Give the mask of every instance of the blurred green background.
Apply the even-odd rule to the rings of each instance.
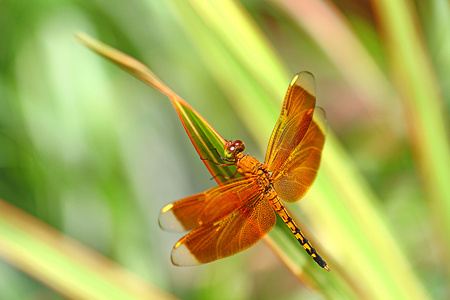
[[[367,269],[367,281],[385,291],[385,299],[408,299],[407,290],[416,288],[422,292],[417,299],[444,299],[449,297],[450,209],[448,127],[450,99],[450,3],[444,0],[388,1],[297,1],[281,0],[259,1],[102,1],[1,1],[0,7],[0,197],[112,260],[158,288],[183,299],[338,299],[379,299],[380,294],[371,294],[371,289],[354,283],[364,279],[351,269],[359,262],[345,233],[326,229],[347,221],[345,213],[328,207],[326,192],[312,190],[313,195],[299,202],[300,217],[307,233],[319,243],[332,270],[337,269],[328,284],[341,287],[335,291],[324,291],[318,278],[298,280],[263,243],[230,258],[196,268],[177,268],[170,264],[170,250],[181,235],[162,232],[157,223],[158,211],[166,204],[214,186],[214,182],[196,153],[167,98],[76,42],[73,33],[81,30],[145,63],[169,86],[189,103],[225,138],[245,140],[247,152],[262,161],[268,140],[290,80],[295,73],[306,70],[315,74],[317,87],[317,102],[326,112],[330,145],[324,149],[325,164],[334,166],[334,177],[319,177],[318,190],[322,184],[334,184],[334,193],[358,195],[359,190],[370,205],[363,209],[344,203],[345,209],[358,219],[380,219],[383,229],[374,224],[373,232],[386,230],[398,248],[388,249],[403,259],[400,269],[414,286],[398,286],[398,295],[375,280],[384,276],[382,271],[371,279],[371,268]],[[68,292],[62,296],[40,282],[45,280],[27,276],[31,262],[23,258],[21,267],[8,257],[7,227],[0,227],[0,299],[58,299],[75,297]],[[343,181],[348,169],[354,181]],[[326,272],[313,265],[309,272]],[[373,239],[383,249],[385,241]]]

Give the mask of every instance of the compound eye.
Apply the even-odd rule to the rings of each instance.
[[[224,155],[227,160],[230,160],[234,158],[235,148],[234,142],[232,141],[227,141],[224,147]]]
[[[236,152],[241,152],[245,150],[245,146],[243,142],[239,140],[236,140],[234,143],[234,147]]]
[[[236,158],[236,154],[242,152],[245,148],[245,146],[243,142],[239,140],[235,140],[237,141],[227,141],[227,143],[225,145],[224,150],[225,158],[228,160],[235,160]]]

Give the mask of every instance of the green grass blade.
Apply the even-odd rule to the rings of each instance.
[[[218,2],[207,2],[199,0],[190,0],[189,2],[192,7],[205,22],[210,25],[211,30],[217,37],[216,41],[220,41],[225,47],[243,68],[270,97],[276,98],[282,90],[279,89],[286,84],[286,80],[282,80],[287,74],[274,51],[267,47],[269,43],[256,25],[245,12],[239,2],[220,1]],[[240,32],[241,36],[246,37],[245,44],[237,42],[235,32]],[[273,78],[265,77],[259,75],[269,73],[274,74]],[[233,22],[225,23],[222,19],[233,20]],[[196,32],[201,33],[202,29],[196,29]],[[248,56],[250,51],[252,55]]]
[[[168,96],[172,103],[191,141],[210,172],[218,183],[224,182],[234,174],[236,169],[234,166],[224,167],[217,166],[224,163],[220,158],[226,141],[188,104],[165,84],[146,66],[140,62],[116,49],[97,40],[84,33],[77,33],[78,40],[94,51],[113,62],[122,68],[162,93]]]
[[[389,105],[388,101],[395,92],[379,65],[364,46],[347,20],[332,1],[306,1],[284,0],[272,0],[273,5],[279,7],[288,15],[291,16],[300,27],[307,32],[311,39],[319,46],[322,51],[335,67],[337,71],[345,78],[346,82],[364,103],[368,107],[378,106],[377,109],[384,109],[383,106]]]
[[[38,280],[54,289],[66,297],[72,299],[106,299],[110,300],[141,299],[175,299],[174,297],[154,287],[139,277],[123,269],[110,260],[67,237],[39,220],[0,199],[0,256],[11,264],[24,271]]]
[[[432,218],[438,238],[442,243],[442,261],[448,261],[450,257],[450,190],[448,186],[450,175],[450,152],[448,124],[448,111],[441,96],[440,88],[423,41],[422,33],[418,27],[419,21],[412,3],[407,1],[372,0],[383,34],[393,76],[405,107],[410,142],[414,150],[416,163],[420,170],[421,177],[431,210]],[[443,11],[448,11],[448,6]]]

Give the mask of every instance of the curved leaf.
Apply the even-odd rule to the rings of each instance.
[[[137,60],[122,52],[91,37],[81,32],[76,34],[77,39],[92,50],[115,63],[117,65],[167,96],[170,100],[176,111],[192,143],[215,180],[220,184],[232,176],[236,170],[234,166],[228,166],[224,167],[218,165],[224,163],[221,157],[226,140],[217,133],[208,123],[203,117],[198,114],[195,110],[173,91],[146,66]]]

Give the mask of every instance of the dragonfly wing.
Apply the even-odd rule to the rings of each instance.
[[[269,142],[265,159],[265,164],[270,171],[278,170],[285,161],[290,157],[291,153],[295,150],[302,140],[307,132],[312,120],[315,106],[315,83],[313,75],[308,72],[303,72],[296,75],[291,82],[287,91],[282,108],[280,116],[276,124]]]
[[[272,173],[273,183],[274,188],[280,198],[287,202],[293,202],[297,201],[303,197],[312,185],[316,177],[320,163],[325,137],[324,133],[319,125],[314,121],[311,123],[305,136],[295,150],[290,155],[288,159],[277,170]]]
[[[255,190],[247,188],[255,182],[255,177],[245,177],[243,178],[237,178],[229,181],[224,185],[215,187],[202,193],[196,194],[167,205],[162,209],[159,219],[159,223],[161,228],[168,231],[189,231],[221,216],[228,215],[231,211],[235,210],[247,201],[248,198],[254,197]]]
[[[254,193],[253,197],[246,200],[245,204],[230,212],[225,216],[210,221],[195,229],[180,240],[173,249],[171,258],[174,265],[183,266],[188,266],[206,263],[235,254],[248,248],[257,242],[272,229],[276,221],[275,213],[269,202],[262,193]],[[255,185],[252,189],[256,189]]]

